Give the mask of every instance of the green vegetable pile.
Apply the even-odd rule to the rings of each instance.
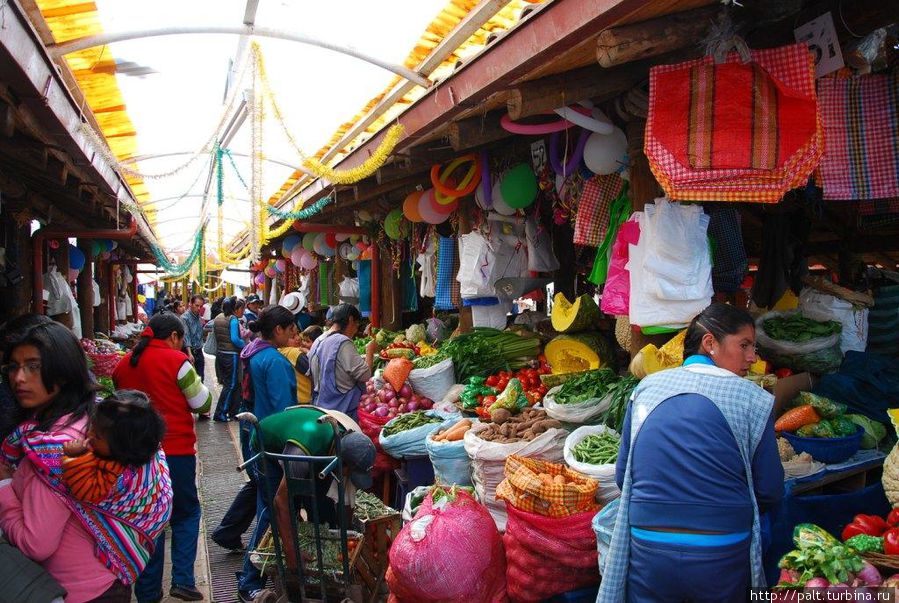
[[[576,404],[592,399],[600,399],[606,396],[610,385],[619,379],[612,369],[598,369],[596,370],[588,371],[564,383],[554,397],[555,402],[562,404]]]
[[[399,512],[390,507],[386,506],[379,498],[362,490],[356,491],[353,513],[354,518],[363,522],[381,518],[390,515],[395,515]]]
[[[850,575],[859,572],[863,566],[863,561],[854,548],[841,543],[823,529],[813,524],[799,524],[794,529],[793,538],[794,544],[797,548],[783,556],[779,563],[780,568],[794,571],[799,577],[792,583],[779,583],[778,587],[802,586],[816,576],[824,576],[831,584],[845,583]]]
[[[440,352],[427,356],[422,356],[413,360],[413,365],[415,369],[419,369],[430,368],[450,357],[445,353],[441,351]]]
[[[859,553],[883,553],[883,546],[884,538],[880,537],[863,534],[858,534],[846,540],[844,544]]]
[[[106,397],[113,394],[116,389],[113,381],[111,377],[105,376],[97,377],[97,382],[99,386],[98,395],[102,397]]]
[[[360,355],[364,357],[366,352],[366,347],[372,338],[371,337],[353,338],[353,344],[356,350]]]
[[[633,391],[639,382],[639,379],[631,375],[628,375],[611,384],[607,392],[611,399],[610,404],[608,408],[601,418],[601,423],[621,433],[625,416],[630,398]]]
[[[441,346],[441,350],[452,358],[458,383],[463,383],[473,376],[491,375],[503,370],[513,370],[526,366],[529,360],[538,354],[540,349],[540,341],[538,337],[524,337],[512,333],[489,328],[478,327],[467,333],[464,333],[450,339]]]
[[[885,437],[888,429],[882,424],[861,414],[847,414],[847,405],[810,392],[801,392],[788,404],[788,408],[793,408],[804,405],[811,405],[822,418],[819,422],[806,425],[795,431],[796,435],[802,437],[836,438],[852,436],[856,433],[858,425],[864,429],[861,446],[864,449],[874,449]]]
[[[438,423],[442,423],[443,419],[437,416],[429,414],[425,411],[416,411],[401,415],[384,428],[383,432],[384,436],[391,436],[401,432],[429,424]]]
[[[799,313],[783,316],[779,316],[765,320],[763,324],[765,333],[772,339],[799,343],[840,333],[842,329],[841,323],[834,321],[821,322],[806,318]]]
[[[578,443],[572,450],[574,457],[578,462],[596,465],[602,465],[615,463],[617,459],[620,443],[620,437],[607,433],[602,434],[592,434],[587,436]]]

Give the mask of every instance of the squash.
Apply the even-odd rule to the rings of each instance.
[[[585,332],[576,334],[560,335],[551,340],[545,347],[544,352],[554,374],[576,372],[606,367],[611,363],[614,357],[610,346],[606,339],[600,334],[595,332]]]
[[[685,328],[660,348],[652,344],[645,345],[634,357],[629,369],[632,374],[641,379],[646,376],[662,370],[679,366],[683,363],[683,347],[686,334]]]
[[[575,333],[588,330],[595,327],[599,320],[600,316],[599,308],[593,298],[586,294],[579,296],[573,303],[569,302],[563,293],[557,293],[553,299],[553,306],[551,314],[551,322],[554,330],[560,333]]]

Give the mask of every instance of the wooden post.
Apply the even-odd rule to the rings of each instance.
[[[137,270],[138,266],[136,262],[129,265],[132,276],[132,281],[130,285],[130,293],[132,308],[132,317],[134,323],[138,322],[138,302],[137,295],[138,279]]]
[[[100,286],[102,303],[96,309],[95,331],[107,329],[111,323],[109,297],[114,294],[109,291],[109,282],[108,273],[111,269],[109,262],[98,262],[97,265],[98,276],[97,281]]]
[[[93,280],[94,276],[93,271],[93,241],[88,239],[78,239],[78,246],[84,255],[85,259],[84,267],[79,275],[77,282],[77,298],[80,311],[81,321],[82,337],[93,339],[94,329]]]
[[[657,18],[631,24],[609,28],[601,32],[597,38],[597,60],[601,66],[607,68],[637,60],[649,58],[690,45],[694,45],[704,37],[714,19],[721,10],[720,5],[715,4],[709,6],[667,15]]]

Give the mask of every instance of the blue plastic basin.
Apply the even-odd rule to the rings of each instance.
[[[840,463],[850,458],[859,450],[864,430],[861,426],[857,426],[857,430],[854,435],[840,438],[827,438],[801,437],[788,432],[782,432],[782,436],[788,441],[797,453],[805,452],[811,455],[815,460],[827,464],[833,464]]]

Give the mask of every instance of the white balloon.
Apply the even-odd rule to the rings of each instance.
[[[485,182],[483,178],[478,185],[475,191],[475,200],[478,206],[485,210],[489,209],[485,204],[483,196],[484,196],[484,190]]]
[[[510,216],[515,214],[517,210],[507,204],[502,195],[500,188],[501,179],[498,179],[492,188],[492,209],[501,215]]]
[[[586,165],[593,173],[603,175],[611,174],[625,167],[627,148],[627,140],[623,131],[616,127],[612,134],[606,135],[595,133],[588,138],[584,151],[584,161]]]

